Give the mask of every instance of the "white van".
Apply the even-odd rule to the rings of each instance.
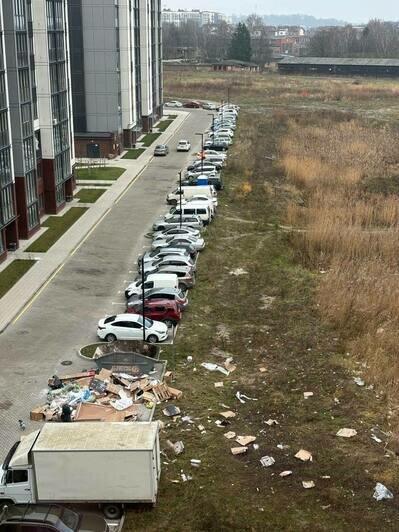
[[[212,220],[212,213],[210,209],[206,204],[191,203],[189,204],[182,204],[182,214],[185,215],[190,216],[194,215],[199,217],[202,221],[204,225],[209,224]],[[178,204],[175,209],[171,209],[173,216],[180,216],[180,207]]]
[[[205,195],[211,199],[217,197],[217,193],[213,185],[199,185],[197,186],[183,186],[181,190],[182,192],[182,200],[190,200],[191,197],[198,194]],[[178,186],[174,191],[168,194],[166,199],[168,204],[172,204],[175,205],[179,203],[180,199],[180,189]]]
[[[144,283],[144,290],[155,288],[178,288],[179,282],[177,274],[155,273],[147,276]],[[143,289],[141,278],[132,283],[127,286],[125,290],[125,296],[127,300],[130,297],[135,294],[141,294]]]

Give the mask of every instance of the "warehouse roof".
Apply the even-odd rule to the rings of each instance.
[[[284,57],[278,64],[302,64],[306,65],[310,64],[321,65],[331,65],[356,66],[399,67],[399,59],[362,58],[345,58],[323,57]]]

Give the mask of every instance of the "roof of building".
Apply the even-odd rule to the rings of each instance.
[[[216,65],[224,65],[239,66],[258,67],[258,64],[250,62],[245,61],[233,60],[224,60],[213,64]]]
[[[284,57],[278,64],[302,64],[306,65],[310,64],[319,65],[330,65],[363,66],[395,67],[399,67],[399,59],[364,58],[345,58],[323,57]]]

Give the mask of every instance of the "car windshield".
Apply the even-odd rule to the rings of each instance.
[[[104,323],[108,323],[112,322],[116,319],[116,315],[112,315],[114,316],[110,316],[106,318],[105,317]]]
[[[148,328],[152,326],[153,324],[153,320],[146,318],[145,321],[145,327]],[[142,326],[143,326],[143,320],[142,316],[139,316],[136,321]]]

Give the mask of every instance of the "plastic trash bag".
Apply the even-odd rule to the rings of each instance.
[[[373,497],[378,501],[380,501],[386,499],[393,499],[393,493],[389,490],[381,483],[377,483],[375,487]]]

